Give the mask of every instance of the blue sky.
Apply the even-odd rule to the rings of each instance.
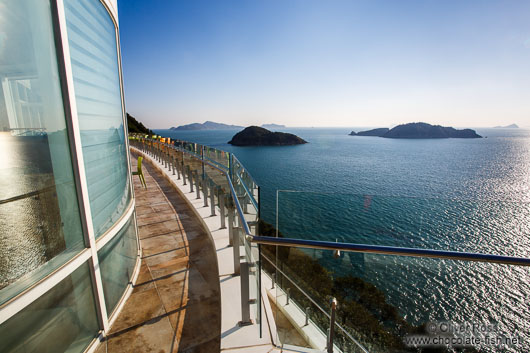
[[[419,121],[461,127],[476,127],[515,123],[530,126],[530,1],[409,1],[265,0],[227,1],[118,0],[123,69],[127,110],[151,128],[161,128],[208,120],[242,125],[278,123],[294,126],[391,126],[401,123]]]

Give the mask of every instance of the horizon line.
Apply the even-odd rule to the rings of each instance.
[[[339,125],[333,126],[315,125],[311,126],[307,125],[285,125],[285,128],[392,128],[397,126],[411,123],[401,123],[399,124],[394,124],[389,126],[373,125]],[[482,129],[495,128],[512,125],[513,124],[490,126],[492,125],[484,126],[478,126],[448,125],[432,123],[426,123],[434,126],[438,125],[445,127],[451,127],[461,129]],[[240,125],[232,123],[220,123],[220,124],[240,126],[244,128],[252,126],[259,126],[271,124],[280,125],[284,125],[279,123],[265,123],[260,125],[254,124],[246,125]],[[156,130],[167,130],[176,127],[188,125],[198,123],[190,123],[172,126],[163,128],[162,127],[150,128]],[[517,125],[521,129],[530,129],[530,125],[521,125],[516,123],[512,123]],[[424,121],[410,122],[413,123],[425,123]]]

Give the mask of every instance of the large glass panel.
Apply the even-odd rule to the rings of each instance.
[[[455,352],[447,344],[464,348],[469,352],[521,352],[529,350],[526,324],[530,319],[525,309],[530,292],[528,268],[501,264],[330,251],[262,246],[262,264],[270,279],[276,279],[274,294],[279,313],[288,315],[291,323],[305,331],[320,332],[320,342],[326,338],[330,323],[330,301],[334,296],[338,300],[336,336],[335,344],[343,350],[377,352],[426,351],[429,346],[439,352]],[[290,191],[278,193],[278,221],[276,227],[264,222],[261,234],[280,237],[414,248],[486,253],[527,257],[529,204],[524,202],[414,198],[368,195],[332,194]],[[307,317],[308,321],[296,321],[293,317]]]
[[[0,304],[11,298],[44,277],[84,248],[84,244],[79,212],[60,86],[49,1],[27,0],[14,1],[0,0],[0,210]]]
[[[530,242],[530,222],[530,202],[488,200],[428,198],[352,194],[342,193],[325,193],[298,191],[279,191],[278,196],[278,228],[286,236],[293,238],[333,241],[365,244],[480,253],[526,257]]]
[[[124,130],[115,26],[104,6],[97,0],[81,1],[65,0],[65,10],[78,117],[79,121],[89,196],[94,227],[97,238],[101,236],[123,213],[130,200],[126,144]]]
[[[530,319],[530,313],[525,310],[530,289],[527,279],[529,275],[526,267],[499,264],[346,252],[338,254],[330,251],[267,246],[262,249],[263,266],[268,282],[266,288],[272,295],[272,301],[276,306],[276,315],[287,319],[277,321],[281,344],[307,345],[323,349],[329,336],[331,305],[332,298],[336,298],[337,302],[334,330],[334,345],[344,352],[448,352],[528,352],[530,348],[527,326]],[[297,334],[301,329],[306,335],[307,341]],[[273,278],[276,282],[274,287],[269,283]],[[328,266],[324,260],[333,266]]]
[[[203,146],[203,155],[205,159],[216,164],[219,167],[223,168],[227,170],[229,169],[229,153],[212,147],[207,146]]]
[[[99,329],[94,298],[89,271],[89,265],[85,263],[49,291],[0,326],[0,352],[38,352],[42,353],[71,352],[82,352],[94,338],[98,335]]]
[[[100,267],[107,311],[110,315],[118,303],[131,279],[137,259],[137,244],[134,217],[131,218],[115,237],[106,244],[98,253]]]

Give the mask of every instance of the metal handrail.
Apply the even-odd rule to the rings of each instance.
[[[329,319],[331,319],[331,315],[324,309],[312,298],[292,279],[281,270],[272,260],[268,258],[265,254],[261,253],[261,257],[268,261],[275,269],[287,279],[314,305]],[[369,353],[362,345],[362,344],[355,339],[342,325],[335,321],[335,325],[353,342],[365,353]]]
[[[257,203],[254,198],[254,197],[244,182],[239,171],[238,171],[235,173],[248,196],[249,196],[249,198],[256,210],[260,209],[259,208]]]
[[[383,246],[323,241],[310,240],[261,236],[256,236],[251,234],[247,234],[247,240],[258,244],[283,246],[288,247],[329,250],[334,250],[385,255],[392,255],[427,258],[447,259],[454,260],[480,262],[495,263],[511,265],[530,266],[530,258],[515,257],[499,255],[451,251],[424,249]]]
[[[252,234],[246,221],[242,223],[245,236],[247,241],[259,244],[301,248],[329,250],[339,250],[352,252],[369,253],[383,255],[392,255],[413,257],[434,258],[467,261],[497,263],[501,264],[525,266],[530,266],[530,258],[517,257],[488,254],[426,249],[396,247],[371,245],[350,243],[346,243],[312,240],[258,236]],[[203,159],[203,162],[218,170],[226,176],[230,189],[236,210],[241,219],[245,220],[244,213],[239,202],[229,174],[228,172]],[[195,153],[173,146],[175,148],[192,155],[197,156]]]

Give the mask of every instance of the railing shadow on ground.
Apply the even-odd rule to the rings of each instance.
[[[153,236],[141,236],[139,241],[152,240],[159,236],[171,236],[177,242],[167,250],[167,243],[162,252],[152,248],[142,258],[143,266],[147,266],[148,278],[143,278],[134,285],[135,290],[141,290],[152,286],[156,289],[164,310],[161,314],[112,333],[107,337],[108,341],[127,337],[130,332],[146,325],[154,325],[166,317],[173,330],[170,351],[186,352],[191,350],[208,352],[220,351],[221,315],[220,288],[217,265],[213,243],[207,232],[182,198],[174,188],[149,160],[144,160],[144,169],[149,177],[147,190],[142,189],[138,197],[142,198],[149,192],[151,198],[162,200],[174,210],[174,220],[169,220],[174,227],[169,233],[157,230]],[[165,217],[159,220],[155,211],[153,223],[145,219],[139,227],[142,232],[168,221]],[[168,261],[148,263],[155,258],[168,256]],[[172,252],[182,254],[180,257],[169,257]]]

